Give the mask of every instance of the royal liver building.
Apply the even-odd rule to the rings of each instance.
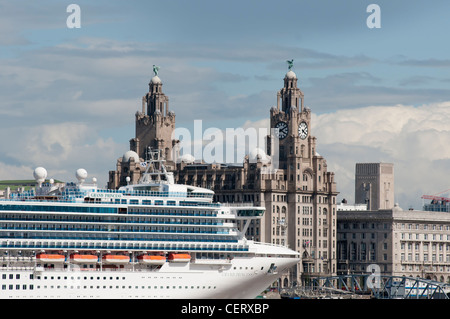
[[[246,234],[247,238],[279,245],[286,245],[302,253],[302,261],[284,277],[281,285],[288,286],[295,282],[300,285],[308,281],[310,276],[327,276],[336,274],[336,201],[337,191],[333,172],[328,172],[326,160],[317,152],[316,139],[312,134],[311,125],[311,110],[305,106],[303,93],[297,86],[298,78],[289,65],[289,69],[284,78],[284,86],[276,94],[277,104],[269,109],[271,133],[267,136],[266,152],[250,152],[244,159],[241,165],[206,163],[183,156],[178,160],[173,155],[179,141],[173,138],[172,134],[175,129],[175,113],[169,110],[168,98],[162,91],[162,82],[156,74],[149,83],[149,91],[143,98],[141,111],[136,112],[136,137],[130,140],[130,150],[117,160],[117,169],[109,173],[109,187],[116,188],[127,183],[136,183],[144,169],[143,165],[148,147],[159,149],[166,159],[169,169],[173,170],[176,183],[187,184],[208,188],[215,191],[215,200],[224,203],[252,203],[266,208],[265,218],[249,226]],[[275,170],[272,161],[277,160]]]

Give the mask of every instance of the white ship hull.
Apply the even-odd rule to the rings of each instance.
[[[173,184],[173,176],[166,172],[156,152],[148,162],[146,170],[138,184],[128,185],[117,190],[99,189],[96,184],[84,184],[85,172],[78,170],[76,175],[80,183],[66,183],[64,187],[57,188],[51,183],[43,185],[46,173],[44,168],[37,168],[34,175],[38,183],[37,189],[28,191],[0,203],[0,299],[30,298],[113,298],[117,299],[132,298],[254,298],[275,281],[288,269],[299,261],[300,254],[285,247],[258,243],[246,239],[245,234],[251,222],[262,218],[265,208],[252,206],[229,206],[212,202],[214,191],[186,185]],[[243,224],[239,230],[236,224],[237,220]]]
[[[187,296],[191,299],[220,299],[225,298],[229,299],[254,298],[271,284],[279,277],[279,273],[297,263],[299,259],[283,257],[279,258],[254,257],[250,258],[237,258],[231,261],[200,260],[192,263],[166,263],[157,271],[109,270],[96,271],[58,270],[0,271],[0,278],[4,273],[7,277],[1,281],[0,298],[5,299],[31,298],[36,299],[40,298],[63,299],[87,298],[116,299],[156,298],[160,299],[165,298],[181,299]],[[277,266],[277,271],[273,272],[269,271],[273,263]]]

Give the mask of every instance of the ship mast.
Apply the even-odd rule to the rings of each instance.
[[[146,170],[142,175],[139,181],[140,184],[161,183],[173,184],[174,182],[173,175],[167,171],[164,165],[165,160],[161,154],[161,150],[152,150],[151,147],[148,147],[146,165]]]

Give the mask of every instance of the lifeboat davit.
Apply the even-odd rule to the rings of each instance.
[[[171,253],[170,255],[169,253],[169,258],[168,258],[170,262],[189,262],[191,258],[192,257],[188,254],[179,254]]]
[[[118,264],[125,264],[130,262],[130,258],[129,256],[121,255],[104,255],[102,258],[103,262],[107,263]]]
[[[36,255],[36,257],[37,261],[44,262],[52,262],[50,263],[64,262],[65,260],[65,255],[55,254],[40,253]]]
[[[166,260],[165,256],[155,255],[141,255],[137,257],[137,258],[139,262],[140,263],[156,265],[163,265],[166,261]]]
[[[94,263],[98,262],[98,256],[94,255],[86,254],[71,254],[70,256],[70,260],[75,263]]]

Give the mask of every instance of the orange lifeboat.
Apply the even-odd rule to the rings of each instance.
[[[104,255],[102,258],[103,262],[107,263],[118,264],[123,264],[128,263],[130,262],[130,258],[129,256],[121,255]]]
[[[168,260],[171,262],[189,262],[191,258],[192,257],[188,254],[180,254],[170,253],[169,256]]]
[[[48,262],[52,263],[63,262],[65,261],[65,255],[55,254],[40,253],[36,255],[36,260],[42,262]]]
[[[137,257],[137,258],[139,262],[140,263],[156,265],[163,265],[166,261],[166,260],[165,256],[153,255],[141,255]]]
[[[96,263],[98,260],[98,256],[94,255],[86,254],[71,254],[70,256],[70,260],[75,263]]]

